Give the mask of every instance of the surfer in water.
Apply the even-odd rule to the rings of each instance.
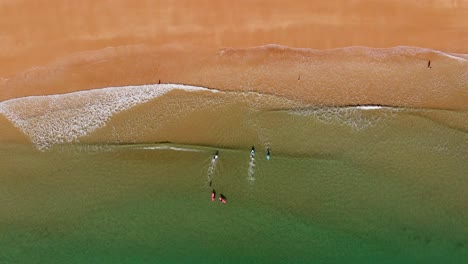
[[[250,156],[251,160],[254,160],[255,156],[255,150],[253,145],[251,149]]]
[[[211,196],[212,203],[213,202],[214,202],[216,195],[216,191],[213,189]]]
[[[269,160],[270,160],[270,151],[269,147],[267,147],[266,152],[266,159]]]
[[[228,203],[227,202],[226,197],[222,194],[220,194],[219,200],[224,204]]]
[[[212,160],[213,162],[217,160],[218,159],[218,155],[219,151],[215,151],[217,152],[213,155]]]

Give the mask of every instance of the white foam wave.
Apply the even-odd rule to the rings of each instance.
[[[44,150],[55,144],[64,143],[79,142],[79,138],[105,125],[113,115],[162,95],[172,90],[177,89],[188,91],[213,91],[206,88],[185,85],[171,84],[155,84],[151,85],[112,87],[57,95],[35,96],[13,99],[0,103],[0,112],[25,133],[40,150]]]
[[[463,57],[462,58],[463,54],[458,54],[438,52],[440,54],[449,58],[454,59],[460,62],[464,62],[468,60],[467,59]]]
[[[319,121],[328,124],[336,123],[350,127],[357,130],[364,129],[373,126],[387,117],[391,116],[400,109],[397,108],[380,106],[370,105],[365,105],[361,106],[337,107],[329,107],[313,108],[292,110],[288,112],[289,114],[303,116],[314,116]],[[373,110],[379,110],[378,115],[371,115],[364,113]]]
[[[364,105],[362,106],[358,106],[354,107],[357,109],[366,110],[375,110],[384,108],[382,106],[368,105]]]
[[[136,149],[151,150],[172,150],[176,151],[191,152],[201,152],[201,150],[186,148],[175,147],[169,146],[151,146],[149,147],[144,147],[138,148]]]

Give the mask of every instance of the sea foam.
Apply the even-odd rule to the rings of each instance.
[[[187,152],[201,152],[201,150],[194,149],[188,148],[175,147],[163,145],[164,146],[150,146],[138,148],[136,149],[149,150],[169,150]]]
[[[27,135],[39,150],[45,150],[55,144],[79,142],[79,138],[105,125],[113,115],[176,89],[188,91],[208,91],[217,92],[207,88],[175,84],[155,84],[151,85],[112,87],[57,95],[39,96],[33,96],[8,100],[0,103],[0,113],[7,117],[12,123]]]
[[[399,108],[393,107],[374,105],[358,105],[356,106],[330,107],[314,107],[303,109],[290,110],[288,113],[292,115],[305,116],[314,116],[319,121],[323,123],[330,124],[335,123],[347,126],[357,130],[359,130],[374,126],[385,118],[391,116],[400,110]],[[374,111],[380,115],[366,115],[365,112],[372,112]]]

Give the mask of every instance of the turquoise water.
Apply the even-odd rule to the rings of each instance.
[[[430,120],[402,113],[393,118],[359,130],[331,122],[320,123],[315,117],[304,115],[291,115],[281,111],[259,113],[255,120],[258,137],[271,141],[272,159],[267,161],[264,154],[264,146],[252,139],[257,148],[257,157],[252,167],[249,158],[250,148],[163,144],[107,145],[61,145],[44,152],[22,145],[1,145],[0,210],[0,263],[465,263],[468,259],[468,152],[467,145],[468,135],[464,132]],[[212,187],[227,197],[228,204],[210,200],[211,188],[208,184],[208,171],[211,165],[211,156],[217,149],[221,152],[214,168]],[[285,142],[280,147],[273,142]]]

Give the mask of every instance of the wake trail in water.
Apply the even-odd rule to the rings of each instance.
[[[214,154],[211,160],[211,163],[208,169],[208,173],[207,175],[208,181],[208,185],[211,186],[212,186],[212,183],[215,170],[218,157],[218,152],[215,153],[217,154]]]
[[[255,180],[254,171],[255,173],[255,158],[251,156],[249,164],[248,172],[248,176],[247,178],[250,183],[253,184]]]

